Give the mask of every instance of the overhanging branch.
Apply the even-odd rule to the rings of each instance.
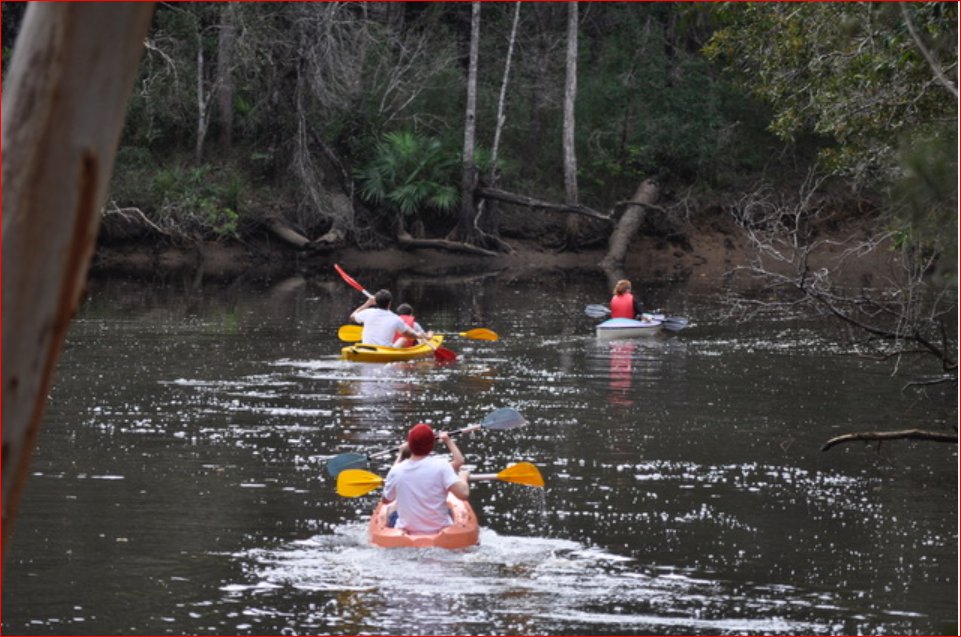
[[[855,441],[877,441],[910,439],[958,444],[958,433],[939,432],[914,429],[909,430],[880,432],[864,432],[848,434],[836,437],[829,440],[822,446],[821,451],[826,451],[837,445]]]

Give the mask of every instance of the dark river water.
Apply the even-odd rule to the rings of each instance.
[[[444,343],[460,357],[446,366],[430,360],[385,366],[340,361],[336,330],[364,297],[327,270],[281,280],[211,283],[198,292],[185,280],[95,280],[69,332],[4,574],[2,627],[4,635],[395,635],[958,634],[958,448],[935,443],[850,444],[819,451],[830,437],[864,430],[947,427],[958,419],[955,389],[904,390],[905,383],[933,370],[860,359],[836,343],[833,326],[774,314],[742,322],[728,320],[720,298],[682,286],[640,287],[648,304],[693,321],[689,330],[631,341],[599,343],[583,307],[607,301],[609,285],[602,273],[433,277],[363,270],[350,273],[371,290],[390,286],[397,300],[411,302],[425,327],[454,333],[481,326],[501,334],[497,343],[452,336]],[[545,489],[494,481],[475,484],[471,499],[482,522],[481,546],[461,551],[369,548],[364,525],[378,495],[341,498],[324,471],[324,459],[349,451],[379,451],[396,445],[417,421],[452,430],[475,424],[499,407],[512,407],[527,417],[528,426],[508,431],[483,430],[461,436],[460,446],[477,472],[496,472],[519,460],[535,463],[546,478]]]

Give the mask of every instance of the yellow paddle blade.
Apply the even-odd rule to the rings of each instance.
[[[348,342],[359,342],[362,338],[362,331],[363,327],[359,325],[343,325],[338,330],[338,338],[343,341]]]
[[[459,334],[459,335],[470,339],[481,340],[495,341],[499,339],[499,336],[494,332],[485,328],[475,328]]]
[[[537,487],[543,487],[545,483],[542,476],[537,467],[530,463],[522,462],[511,466],[503,470],[497,474],[497,478],[503,481],[522,484]]]
[[[358,497],[366,494],[381,486],[384,481],[380,476],[363,470],[355,469],[348,469],[341,472],[337,478],[337,493],[342,496],[349,497]]]

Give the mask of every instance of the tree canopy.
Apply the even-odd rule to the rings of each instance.
[[[812,163],[857,187],[883,192],[917,230],[957,223],[957,37],[956,2],[872,3],[611,3],[580,3],[575,141],[579,203],[602,211],[627,198],[645,178],[657,176],[670,190],[693,189],[709,198],[774,175],[801,180]],[[214,237],[255,232],[267,217],[280,217],[309,238],[338,227],[340,240],[356,239],[382,220],[416,222],[439,206],[369,195],[386,136],[406,135],[413,145],[436,143],[449,157],[434,156],[438,164],[456,160],[464,131],[471,10],[470,3],[241,3],[158,3],[124,133],[110,199],[113,208],[136,209],[158,227]],[[562,3],[482,3],[476,115],[476,151],[480,157],[499,140],[497,187],[546,201],[564,200],[563,124],[568,11]],[[4,46],[9,48],[25,3],[3,3]],[[462,188],[454,170],[437,192]],[[442,237],[451,229],[435,222],[419,226]],[[512,50],[510,81],[503,86],[508,50]],[[199,173],[204,187],[188,193]],[[366,187],[353,180],[367,174]],[[507,46],[517,28],[516,47]]]

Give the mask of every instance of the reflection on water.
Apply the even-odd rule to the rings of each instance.
[[[633,404],[631,393],[633,376],[634,354],[637,343],[633,341],[625,341],[621,342],[613,342],[609,344],[611,403],[629,406]]]
[[[957,448],[908,443],[818,451],[835,434],[890,425],[905,428],[957,422],[957,397],[929,392],[924,400],[902,391],[904,377],[838,349],[823,326],[781,319],[736,326],[710,323],[714,300],[663,291],[653,301],[696,320],[693,330],[632,341],[598,342],[581,308],[606,284],[601,275],[518,282],[490,278],[471,286],[394,282],[377,273],[363,279],[380,280],[416,306],[429,328],[457,332],[483,325],[501,334],[501,341],[445,340],[460,357],[452,366],[425,361],[380,366],[340,361],[336,331],[358,299],[339,279],[225,287],[200,296],[115,280],[96,283],[70,332],[5,574],[4,634],[927,634],[957,627]],[[464,551],[380,550],[365,546],[364,523],[377,497],[339,498],[323,469],[324,460],[342,452],[392,449],[416,421],[454,430],[477,423],[504,405],[520,410],[530,425],[512,431],[476,431],[459,441],[469,463],[487,473],[524,460],[539,465],[548,485],[542,490],[495,482],[479,484],[471,496],[484,528],[481,546]],[[543,307],[576,308],[551,315]]]

